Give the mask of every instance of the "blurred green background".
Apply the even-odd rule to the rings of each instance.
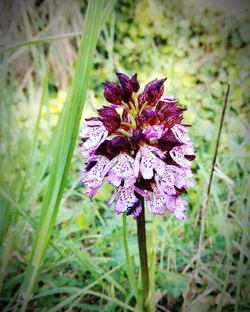
[[[157,218],[156,253],[156,311],[250,311],[250,299],[249,180],[249,90],[250,84],[249,71],[250,37],[249,8],[246,1],[202,1],[118,0],[98,40],[83,117],[89,117],[96,114],[96,109],[105,104],[102,82],[115,79],[115,71],[121,71],[131,75],[136,72],[142,85],[155,78],[168,77],[165,86],[165,93],[174,95],[188,110],[185,114],[185,122],[192,125],[189,132],[195,144],[197,156],[193,167],[196,186],[187,193],[189,221],[181,222],[169,214]],[[72,79],[87,2],[68,0],[62,1],[52,0],[48,1],[2,1],[0,5],[0,40],[1,58],[0,81],[1,109],[0,226],[1,257],[0,278],[1,293],[0,306],[2,310],[13,311],[31,253],[35,234],[34,221],[38,221],[50,171],[50,165],[43,162],[55,142],[51,140]],[[106,184],[92,200],[81,194],[84,188],[79,182],[83,165],[76,142],[76,146],[60,208],[44,263],[41,267],[38,283],[28,307],[29,311],[125,311],[134,306],[126,276],[125,258],[122,243],[122,218],[114,214],[113,207],[106,205],[113,188]],[[201,253],[201,261],[197,261],[200,232],[200,211],[204,201],[226,88],[228,81],[232,84],[224,123],[205,224],[205,243]],[[129,248],[135,265],[134,270],[139,272],[139,265],[135,221],[131,216],[128,220]],[[148,240],[150,240],[152,217],[147,213]]]

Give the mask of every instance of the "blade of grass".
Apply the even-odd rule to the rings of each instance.
[[[87,252],[81,252],[75,243],[71,241],[67,241],[65,242],[62,238],[58,237],[57,239],[62,245],[67,247],[71,253],[75,256],[80,266],[86,267],[96,279],[106,279],[106,281],[115,286],[122,294],[127,294],[124,288],[111,277],[106,273],[92,261],[91,257],[89,256]],[[20,204],[16,202],[5,192],[0,188],[0,194],[9,201],[12,205],[23,218],[25,218],[28,223],[35,229],[37,228],[37,224],[35,220],[30,216]],[[58,244],[54,242],[50,238],[50,244],[63,258],[68,259],[67,255],[61,250],[57,246]],[[104,283],[102,286],[105,287]]]
[[[101,298],[109,302],[111,302],[118,306],[122,307],[130,311],[134,312],[138,312],[138,310],[115,298],[111,297],[107,295],[96,291],[89,290],[85,290],[84,289],[83,294],[90,294],[97,297]],[[49,310],[49,312],[52,312],[61,311],[61,308],[65,306],[63,301],[55,307]],[[72,295],[71,301],[75,299],[79,296],[79,293]],[[68,300],[67,303],[68,305]]]
[[[30,259],[23,284],[20,290],[20,299],[23,300],[21,311],[25,311],[32,293],[40,268],[42,264],[57,215],[71,161],[73,150],[74,149],[82,112],[87,91],[89,79],[93,61],[96,44],[100,29],[104,22],[102,13],[104,6],[104,0],[89,1],[86,13],[85,23],[81,40],[74,78],[72,83],[72,87],[61,115],[58,124],[58,131],[57,142],[53,142],[56,146],[48,186],[43,203],[41,216],[36,235],[35,242]]]

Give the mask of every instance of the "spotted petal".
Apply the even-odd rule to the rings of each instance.
[[[93,154],[100,144],[105,141],[108,135],[108,131],[107,130],[101,121],[99,120],[93,119],[95,120],[87,120],[87,126],[83,127],[81,131],[80,136],[83,142],[81,146],[83,152],[81,156],[86,157]]]
[[[185,155],[194,155],[194,152],[193,147],[190,143],[189,145],[183,145],[174,147],[170,152],[170,155],[175,162],[179,165],[184,168],[190,168],[191,164],[191,163],[187,158],[186,160]]]
[[[187,218],[186,214],[185,214],[187,203],[186,201],[183,201],[179,196],[176,201],[176,208],[174,212],[175,216],[180,220],[186,220]]]
[[[188,135],[187,130],[183,125],[177,124],[171,129],[174,134],[176,138],[177,139],[181,142],[186,144],[190,143],[191,140],[190,139]]]
[[[138,175],[138,167],[144,179],[150,179],[152,178],[154,174],[154,169],[161,176],[164,172],[165,168],[165,164],[158,156],[162,157],[162,159],[165,155],[158,149],[154,147],[150,146],[142,146],[136,156],[135,163],[135,174]]]
[[[141,209],[141,204],[139,200],[135,195],[133,190],[131,189],[120,188],[120,193],[117,201],[115,205],[115,212],[118,214],[124,213],[126,211],[134,207],[134,211],[131,213],[134,214],[136,216],[139,214],[142,208]]]
[[[122,153],[121,153],[110,161],[108,165],[106,166],[104,171],[104,175],[108,174],[108,180],[113,186],[117,187],[121,185],[122,181],[124,182],[124,188],[128,188],[132,186],[133,186],[136,181],[136,177],[135,177],[133,169],[134,163],[134,159],[130,156],[126,154]]]
[[[84,172],[83,170],[84,176],[81,181],[82,183],[86,185],[87,189],[85,193],[89,193],[89,197],[92,198],[100,187],[102,186],[104,179],[103,171],[106,165],[107,165],[109,161],[106,157],[102,156],[96,156],[91,158],[90,159],[88,163],[89,163],[93,161],[96,161],[96,163],[88,172],[85,168]]]

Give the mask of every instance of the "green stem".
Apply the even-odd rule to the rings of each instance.
[[[148,104],[146,101],[142,106],[140,110],[138,115],[140,115],[143,111],[144,109]]]
[[[126,131],[122,129],[118,129],[117,132],[120,133],[129,138],[131,137],[131,134]]]
[[[147,311],[145,303],[148,296],[149,288],[149,278],[148,267],[147,252],[146,239],[145,222],[144,201],[142,197],[141,199],[142,207],[142,211],[140,214],[137,218],[137,232],[139,249],[140,263],[141,269],[142,289],[143,305],[144,309],[142,310]]]
[[[126,126],[132,129],[135,129],[136,127],[136,126],[128,122],[122,122],[121,125]]]
[[[149,265],[149,295],[150,293],[149,307],[151,312],[155,311],[155,302],[156,304],[155,295],[155,278],[156,258],[156,240],[157,220],[157,216],[153,216],[152,224],[149,237],[148,244]]]
[[[125,213],[123,215],[123,239],[125,254],[126,258],[127,272],[130,285],[134,294],[138,293],[137,292],[137,290],[134,273],[132,269],[132,263],[131,258],[129,252],[128,244],[127,231],[127,217]]]

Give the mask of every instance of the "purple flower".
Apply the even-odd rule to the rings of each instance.
[[[108,135],[108,132],[103,124],[99,119],[95,118],[91,118],[86,120],[87,124],[87,126],[83,127],[80,134],[81,139],[83,143],[81,144],[81,148],[83,153],[83,157],[85,157],[85,154],[89,155],[93,155],[98,147],[102,142],[104,142]]]
[[[165,211],[166,209],[170,212],[174,214],[177,219],[181,220],[186,220],[187,218],[185,214],[186,209],[187,205],[186,201],[182,201],[181,197],[167,195],[165,194],[164,196],[158,191],[156,187],[153,187],[153,193],[152,200],[146,202],[147,206],[147,208],[151,214],[152,213],[162,215]]]
[[[141,147],[137,153],[135,158],[134,171],[136,176],[138,176],[139,172],[141,173],[144,179],[149,179],[153,178],[154,174],[154,170],[160,175],[164,173],[165,167],[165,163],[159,158],[164,158],[165,156],[162,151],[157,148],[150,146],[145,145]]]
[[[186,213],[186,209],[188,205],[186,201],[183,200],[179,197],[177,197],[176,202],[176,210],[175,208],[174,213],[175,217],[179,219],[180,220],[186,220],[187,218],[186,214],[184,213]]]
[[[116,190],[109,199],[108,204],[111,204],[115,199],[118,195],[118,199],[116,203],[114,208],[116,213],[119,214],[126,212],[128,216],[129,215],[131,214],[135,216],[135,217],[139,215],[142,209],[142,205],[137,196],[136,198],[135,192],[142,196],[148,200],[150,198],[146,193],[134,186],[135,187],[129,188],[124,188],[120,187],[116,189]]]
[[[174,211],[176,208],[176,197],[167,195],[166,194],[162,195],[157,188],[156,185],[152,185],[153,193],[150,201],[147,201],[147,208],[150,213],[158,214],[160,215],[164,214],[164,213],[167,208],[170,212],[174,212]]]
[[[136,178],[133,171],[134,159],[130,156],[126,154],[122,153],[117,156],[111,160],[107,166],[106,166],[104,171],[104,175],[108,174],[108,180],[113,186],[117,187],[121,185],[122,182],[125,189],[133,186],[136,181]]]
[[[173,166],[166,165],[164,173],[161,175],[156,174],[155,177],[155,181],[158,189],[160,193],[164,196],[166,195],[164,194],[170,195],[174,195],[176,194],[175,183],[175,173],[173,169]]]
[[[116,214],[124,213],[138,216],[142,209],[142,197],[146,202],[149,213],[162,214],[168,211],[176,216],[180,220],[185,220],[187,203],[181,199],[182,194],[186,193],[189,188],[193,187],[191,165],[195,156],[193,144],[188,135],[187,126],[181,124],[183,117],[184,108],[180,108],[173,96],[163,96],[165,79],[156,79],[148,83],[141,94],[137,95],[140,85],[135,73],[131,78],[122,73],[116,73],[120,84],[109,82],[104,82],[104,96],[111,105],[98,109],[99,117],[91,118],[86,120],[87,125],[81,130],[81,150],[82,156],[86,161],[82,183],[86,185],[86,193],[92,198],[103,183],[105,178],[114,188],[114,192],[110,199],[109,204],[116,200],[115,209]]]
[[[104,179],[103,171],[105,167],[108,163],[109,161],[106,157],[102,156],[94,156],[89,159],[86,167],[83,171],[83,173],[84,177],[82,178],[81,182],[87,186],[87,190],[82,194],[89,193],[89,197],[92,198],[100,187],[102,186]]]
[[[191,140],[188,135],[187,130],[183,125],[177,124],[170,130],[174,133],[174,134],[177,139],[181,142],[187,144],[188,144],[192,141]]]
[[[188,160],[188,156],[194,156],[194,150],[192,145],[191,143],[188,145],[183,145],[174,147],[169,153],[170,153],[170,155],[175,162],[182,167],[187,169],[191,167],[191,162],[192,161]]]

